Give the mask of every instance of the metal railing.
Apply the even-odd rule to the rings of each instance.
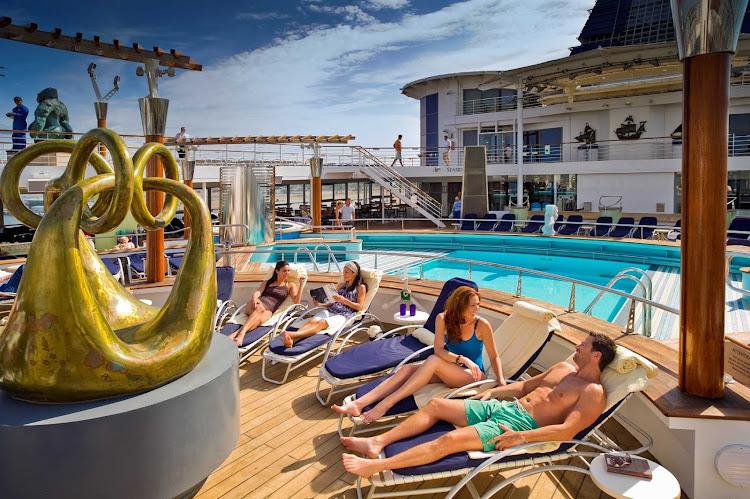
[[[522,297],[522,281],[524,275],[531,275],[544,278],[572,283],[568,311],[575,312],[575,292],[576,286],[584,286],[598,290],[603,293],[612,294],[630,301],[632,307],[639,303],[650,308],[654,307],[679,316],[679,310],[644,297],[577,279],[524,268],[489,262],[482,262],[474,260],[419,253],[404,253],[389,251],[355,250],[346,249],[346,254],[367,255],[375,255],[374,264],[376,271],[378,267],[378,256],[388,256],[418,258],[420,263],[411,264],[410,268],[419,265],[420,278],[424,277],[424,266],[426,262],[441,261],[464,264],[468,264],[468,276],[470,280],[473,266],[487,267],[506,270],[518,273],[517,287],[515,296]],[[303,252],[311,256],[320,254],[325,255],[330,251],[312,250],[301,246],[296,250],[282,249],[260,250],[224,250],[216,253],[222,255],[227,254],[282,254]],[[629,320],[624,333],[630,334],[634,332],[634,322]],[[650,320],[648,323],[644,321],[642,325],[644,335],[648,336],[650,332]],[[317,270],[316,259],[312,258],[314,266]],[[636,277],[630,276],[637,281],[641,282]],[[645,284],[641,284],[645,289]]]

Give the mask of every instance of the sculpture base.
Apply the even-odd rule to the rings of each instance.
[[[45,497],[68,498],[173,498],[192,492],[225,460],[235,447],[239,436],[239,379],[236,344],[222,335],[215,335],[207,354],[193,371],[171,383],[145,393],[94,402],[52,405],[28,403],[14,399],[0,389],[0,487],[4,497],[25,498]]]

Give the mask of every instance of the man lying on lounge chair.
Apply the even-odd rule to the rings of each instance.
[[[601,371],[614,359],[616,346],[610,338],[598,333],[592,333],[577,347],[573,360],[576,366],[563,362],[530,379],[487,390],[468,400],[433,399],[427,406],[398,426],[381,435],[369,438],[342,437],[341,441],[348,449],[364,454],[371,460],[344,453],[342,457],[346,471],[365,477],[381,471],[417,466],[433,462],[456,452],[480,450],[489,451],[505,449],[529,442],[563,441],[572,439],[576,434],[590,425],[602,414],[606,404],[606,396],[600,381]],[[441,419],[462,428],[452,431],[433,441],[424,443],[399,454],[383,459],[375,459],[388,444],[425,432]],[[498,401],[497,398],[513,398],[513,401]]]

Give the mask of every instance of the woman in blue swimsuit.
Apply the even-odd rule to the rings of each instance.
[[[335,411],[356,416],[362,415],[365,421],[373,422],[379,419],[398,401],[412,394],[420,388],[430,383],[442,383],[454,389],[486,378],[482,357],[483,352],[486,348],[493,369],[501,386],[506,384],[494,339],[493,332],[489,322],[477,315],[481,298],[478,292],[466,285],[455,290],[447,301],[445,311],[437,316],[434,346],[434,354],[420,365],[408,364],[401,367],[394,375],[367,394],[348,404],[332,407]],[[362,414],[363,408],[380,400],[374,408]]]

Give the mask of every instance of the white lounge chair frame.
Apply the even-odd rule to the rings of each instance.
[[[368,499],[383,497],[403,497],[416,495],[446,493],[446,498],[453,498],[464,486],[474,498],[489,498],[503,488],[517,480],[530,475],[554,471],[571,471],[589,474],[588,467],[591,463],[585,458],[592,458],[607,452],[622,452],[622,449],[598,429],[612,416],[641,435],[645,442],[641,447],[626,452],[630,454],[640,454],[650,449],[653,444],[653,438],[628,419],[616,413],[620,407],[632,394],[628,395],[618,402],[616,409],[589,432],[585,438],[593,438],[596,442],[577,440],[558,442],[576,444],[565,451],[548,453],[541,453],[537,456],[506,462],[497,462],[509,455],[540,444],[536,442],[525,444],[497,453],[475,468],[465,468],[443,472],[418,475],[400,475],[389,470],[370,477],[371,485],[367,495]],[[498,484],[480,496],[471,482],[479,473],[518,468],[529,466],[537,467],[517,473]],[[419,489],[377,493],[377,488],[449,478],[458,476],[464,476],[456,485]],[[585,468],[569,465],[555,465],[551,463],[567,460],[578,456],[585,464]],[[357,490],[358,498],[362,498],[361,476],[357,481]],[[578,451],[579,446],[586,448]]]

